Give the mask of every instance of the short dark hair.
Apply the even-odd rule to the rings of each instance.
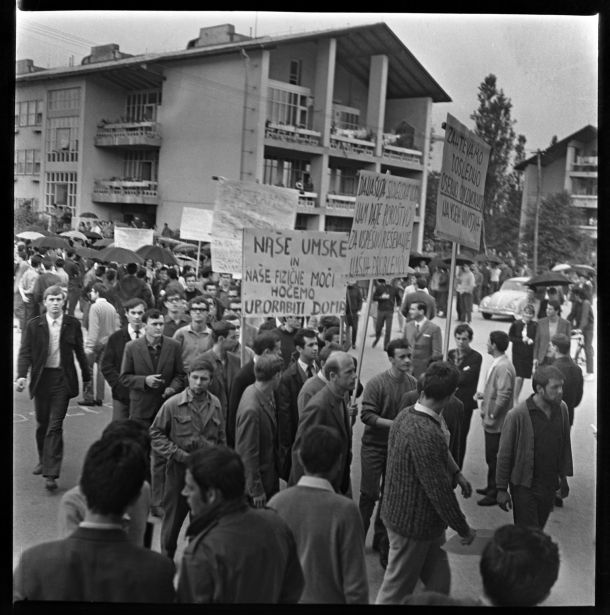
[[[145,300],[137,297],[133,297],[123,303],[123,307],[125,311],[128,311],[139,305],[143,306],[146,311],[147,307],[147,304]]]
[[[435,361],[429,365],[423,375],[422,384],[422,390],[425,396],[436,401],[444,399],[454,393],[458,385],[459,377],[459,371],[453,364],[447,361]]]
[[[420,289],[425,289],[427,285],[426,279],[425,276],[417,276],[416,280],[416,284],[419,290]]]
[[[226,337],[229,332],[237,328],[231,323],[222,319],[211,324],[212,336],[213,342],[217,342],[220,336]]]
[[[60,257],[57,257],[55,261],[55,266],[58,267],[63,267],[65,263],[64,259]]]
[[[262,355],[265,350],[274,350],[277,344],[280,339],[278,334],[271,331],[263,331],[256,335],[252,343],[252,349],[256,355]]]
[[[551,379],[564,381],[565,379],[563,373],[556,367],[552,365],[545,365],[538,367],[532,376],[532,383],[533,391],[536,392],[538,386],[546,387]]]
[[[551,299],[553,300],[548,300],[547,305],[547,307],[550,306],[560,315],[561,313],[561,305],[558,300]]]
[[[173,267],[169,267],[168,269],[167,267],[168,277],[173,280],[178,280],[178,272]]]
[[[485,595],[497,606],[534,606],[542,602],[549,594],[558,577],[560,561],[558,546],[541,529],[516,525],[504,525],[496,530],[484,549],[479,564]]]
[[[410,347],[408,341],[404,338],[395,338],[390,341],[388,345],[386,350],[388,357],[392,358],[394,357],[394,353],[396,349],[409,349]]]
[[[194,481],[203,493],[211,488],[218,489],[225,500],[235,500],[244,497],[245,489],[245,472],[242,460],[238,453],[225,446],[207,446],[188,454],[187,467],[191,473]]]
[[[264,322],[259,326],[258,331],[259,334],[265,331],[273,331],[277,330],[277,326],[275,320],[275,318],[270,318]]]
[[[338,317],[330,315],[320,317],[318,322],[318,326],[320,331],[327,329],[331,327],[340,326],[340,321]]]
[[[308,473],[315,474],[326,474],[331,470],[341,456],[342,450],[341,440],[338,432],[333,428],[322,425],[312,425],[304,430],[300,444],[299,453],[303,466]]]
[[[209,360],[204,358],[199,358],[194,359],[191,363],[187,372],[189,374],[195,371],[208,371],[211,377],[215,372],[215,367],[213,363]]]
[[[93,443],[86,454],[80,478],[80,486],[87,503],[87,507],[94,512],[106,515],[122,515],[129,504],[133,502],[137,497],[145,480],[147,468],[147,460],[144,450],[137,441],[125,438],[117,439],[106,437]]]
[[[45,289],[43,293],[43,300],[47,298],[48,296],[53,295],[53,296],[61,294],[65,300],[67,295],[63,287],[58,284],[55,284]]]
[[[576,296],[582,299],[586,299],[586,295],[585,290],[579,287],[573,287],[571,292],[573,296]]]
[[[149,319],[154,319],[161,318],[164,316],[163,315],[159,309],[155,308],[151,308],[147,310],[146,310],[142,318],[142,323],[147,323]]]
[[[115,269],[111,268],[107,268],[105,274],[107,281],[111,282],[116,279],[116,277],[117,273]]]
[[[334,327],[330,327],[325,331],[324,336],[324,341],[328,342],[332,341],[333,336],[338,335],[340,335],[340,327],[336,326],[332,326]]]
[[[39,267],[41,265],[42,261],[42,257],[36,254],[35,254],[30,258],[30,263],[33,268]]]
[[[134,262],[135,263],[128,263],[125,268],[127,273],[131,275],[135,274],[137,273],[139,269],[139,265],[138,264]]]
[[[467,333],[470,341],[472,341],[473,337],[473,329],[466,323],[462,323],[458,325],[457,325],[454,331],[454,336],[464,334],[462,333]]]
[[[192,277],[196,279],[196,274],[189,266],[189,270],[185,271],[183,275],[186,282],[186,278]]]
[[[103,298],[107,298],[107,289],[105,285],[101,282],[97,282],[92,285],[92,286],[90,290],[92,290],[99,294],[99,296]]]
[[[296,347],[305,348],[305,338],[311,339],[312,338],[317,338],[316,332],[312,329],[301,328],[296,331],[293,339]]]
[[[319,351],[318,358],[319,362],[323,365],[327,360],[331,353],[337,351],[342,351],[343,347],[339,344],[335,342],[330,342],[325,344],[323,348]]]
[[[106,426],[101,435],[101,439],[107,438],[117,440],[122,438],[134,440],[141,446],[147,456],[149,455],[151,446],[151,439],[149,430],[144,423],[134,419],[125,418],[127,419],[117,419],[112,421]]]
[[[489,337],[491,344],[495,345],[498,351],[503,352],[508,348],[509,342],[509,338],[507,333],[503,331],[495,330],[490,333]]]
[[[165,290],[166,292],[164,297],[164,301],[167,301],[171,297],[178,297],[183,300],[184,296],[184,291],[178,286],[174,284],[168,284]]]
[[[568,354],[570,350],[571,342],[570,338],[564,334],[556,334],[552,336],[551,341],[552,344],[555,345],[561,354]]]
[[[209,311],[209,306],[208,301],[204,296],[200,295],[196,295],[196,296],[189,300],[187,306],[187,308],[190,312],[190,310],[193,306],[194,305],[201,304],[205,304],[207,310]]]
[[[268,382],[278,373],[282,371],[283,367],[283,359],[275,355],[264,355],[259,357],[254,365],[255,380],[262,382]]]
[[[427,316],[427,306],[425,302],[415,302],[410,305],[414,305],[416,306],[418,310],[423,311],[425,316]]]
[[[147,276],[147,272],[145,268],[140,267],[137,272],[136,275],[137,278],[141,279],[145,279]]]

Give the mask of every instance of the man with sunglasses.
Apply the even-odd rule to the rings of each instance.
[[[207,302],[203,296],[199,295],[188,302],[188,311],[191,318],[191,322],[177,330],[172,337],[180,344],[183,364],[187,373],[195,357],[202,354],[211,348],[213,344],[212,333],[207,325],[208,313],[209,311]]]

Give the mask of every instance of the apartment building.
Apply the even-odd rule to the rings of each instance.
[[[385,23],[376,24],[292,35],[252,38],[236,33],[231,24],[203,28],[182,50],[134,56],[121,52],[117,44],[94,47],[78,66],[40,69],[28,59],[17,61],[15,128],[15,203],[34,198],[39,210],[53,215],[93,213],[104,219],[179,227],[183,207],[214,208],[217,176],[286,187],[299,191],[296,229],[345,231],[351,228],[359,169],[419,179],[423,187],[414,230],[414,250],[422,247],[432,104],[452,100]]]
[[[549,195],[566,191],[570,195],[571,203],[579,212],[579,227],[593,239],[597,239],[598,209],[597,183],[598,171],[597,128],[588,125],[547,148],[540,156],[540,193],[541,199]],[[526,229],[531,226],[535,211],[538,187],[538,167],[537,154],[517,164],[515,168],[524,172],[524,178],[520,225],[520,237]]]

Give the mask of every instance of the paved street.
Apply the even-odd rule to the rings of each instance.
[[[13,432],[14,436],[14,525],[13,563],[15,564],[22,549],[56,537],[58,501],[63,493],[77,483],[79,470],[87,448],[100,434],[111,418],[110,394],[107,387],[105,406],[91,408],[79,407],[73,398],[64,424],[65,456],[58,492],[51,494],[44,489],[43,479],[30,473],[37,459],[34,438],[35,424],[32,404],[26,391],[14,394]],[[561,509],[555,509],[545,529],[560,546],[561,564],[559,578],[545,604],[552,606],[594,605],[595,561],[595,523],[596,441],[589,426],[596,423],[596,381],[586,382],[583,401],[576,410],[572,435],[575,475],[570,481],[570,495]],[[478,597],[482,592],[478,567],[479,555],[449,553],[452,575],[452,595],[457,598]],[[474,412],[467,447],[464,473],[475,489],[484,485],[486,473],[482,430],[478,416]],[[512,514],[501,511],[498,507],[481,507],[476,504],[476,495],[467,500],[457,495],[470,524],[476,529],[492,531],[498,526],[512,522]],[[489,361],[485,354],[485,345],[489,332],[496,329],[507,331],[510,322],[497,320],[486,321],[475,311],[472,324],[475,332],[473,347],[484,355],[483,374]],[[387,358],[380,346],[372,349],[369,325],[361,378],[364,383],[377,373],[388,368]],[[367,537],[367,559],[370,587],[370,600],[374,602],[383,572],[376,554],[370,548],[372,529]],[[359,420],[354,429],[354,457],[352,472],[354,498],[359,493],[360,471],[360,442],[363,426]],[[157,520],[152,547],[158,550],[159,524]],[[531,381],[525,381],[522,399],[531,393]],[[14,358],[17,353],[19,337],[16,333],[14,340]],[[445,320],[436,318],[435,322],[441,326],[444,336]],[[397,335],[398,327],[395,318],[394,328]],[[175,561],[180,560],[180,547]],[[448,539],[455,533],[448,530]]]

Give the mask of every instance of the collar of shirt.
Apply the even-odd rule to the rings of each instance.
[[[79,527],[91,529],[111,530],[120,529],[124,529],[122,524],[112,523],[102,523],[87,521],[83,521],[79,523]]]
[[[193,402],[204,405],[208,403],[210,399],[210,394],[207,390],[200,398],[196,398],[189,386],[183,392],[180,400],[179,401],[179,405],[185,403],[193,403]]]
[[[323,382],[328,383],[328,381],[324,374],[323,369],[320,369],[317,373],[317,375]]]
[[[136,333],[136,331],[131,324],[128,324],[127,331],[130,336],[132,340],[138,339],[138,337]],[[142,335],[142,331],[140,328],[139,332],[140,334],[140,338]]]
[[[107,299],[100,296],[96,300],[96,302],[107,302]]]
[[[297,485],[300,486],[316,488],[330,491],[334,493],[335,491],[331,484],[327,479],[319,477],[303,475],[298,481]]]
[[[53,319],[49,314],[48,312],[45,313],[46,317],[46,318],[49,328],[51,328],[54,322],[58,322],[57,323],[61,328],[61,325],[63,320],[63,316],[61,313],[60,315],[57,319]]]
[[[426,414],[430,416],[434,419],[441,425],[441,419],[440,415],[425,406],[418,401],[414,405],[414,409],[419,412]]]
[[[427,320],[428,319],[424,316],[421,321],[414,321],[417,330],[420,330],[424,324]]]
[[[161,349],[163,341],[163,337],[161,337],[159,341],[155,344],[150,344],[146,339],[148,347],[153,350],[158,351]]]
[[[299,366],[303,371],[306,375],[307,375],[309,367],[310,367],[299,358],[298,360],[297,358],[297,362]],[[314,369],[312,365],[312,370]]]

